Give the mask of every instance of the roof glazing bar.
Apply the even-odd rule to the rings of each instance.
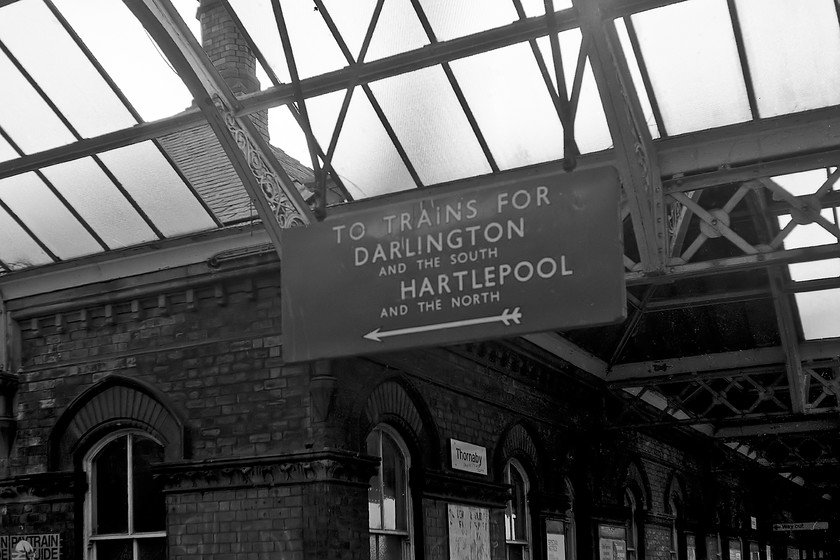
[[[276,250],[280,251],[280,229],[297,225],[305,225],[314,221],[314,216],[289,177],[277,161],[265,140],[248,117],[235,117],[239,102],[225,83],[169,0],[123,0],[155,40],[178,72],[204,114],[242,182],[253,201]]]
[[[668,134],[655,93],[641,48],[638,35],[632,22],[632,18],[626,15],[623,19],[640,72],[645,90],[646,90],[658,131],[661,137],[666,137]]]
[[[326,205],[326,182],[319,161],[317,143],[313,133],[305,102],[300,86],[300,80],[292,46],[287,26],[279,0],[272,0],[271,4],[275,16],[276,24],[282,43],[288,69],[290,73],[295,96],[295,102],[300,118],[298,122],[304,132],[306,139],[314,176],[317,186],[316,190],[317,196],[315,214],[320,220],[324,217]]]
[[[9,59],[15,67],[55,114],[64,125],[77,140],[82,138],[66,117],[32,77],[10,50],[0,40],[0,49]],[[66,199],[45,175],[39,170],[34,170],[37,176],[73,217],[103,250],[109,250],[108,246],[93,228]],[[9,143],[12,149],[21,157],[23,152],[10,136],[4,132],[4,137]]]
[[[359,63],[351,68],[345,68],[314,77],[301,80],[301,88],[306,99],[345,89],[350,85],[364,84],[501,48],[547,35],[549,31],[544,15],[519,21],[500,27],[471,35],[429,45],[414,50],[369,62]],[[236,113],[248,113],[288,103],[295,98],[291,85],[285,84],[243,97],[241,101],[242,109]],[[571,9],[556,13],[557,32],[575,28],[580,23]]]
[[[448,80],[473,132],[486,159],[493,173],[500,171],[500,169],[480,128],[474,114],[467,101],[462,89],[455,76],[450,64],[444,61],[441,65]],[[431,44],[433,45],[439,42],[429,21],[421,5],[419,0],[410,0],[413,6],[420,22]],[[519,0],[514,0],[515,3],[519,4]]]
[[[368,100],[411,177],[416,187],[423,186],[418,174],[405,150],[369,86],[363,83],[362,88]],[[334,37],[348,64],[351,69],[363,64],[355,60],[347,45],[322,2],[316,0],[321,15]],[[349,108],[350,99],[352,94],[353,85],[347,86],[348,94],[345,98],[328,153],[331,160],[334,155],[334,151],[337,145],[337,141]],[[369,43],[369,38],[372,34],[377,14],[375,12],[371,25],[367,31],[365,44]],[[296,87],[300,87],[299,81]],[[364,55],[364,50],[360,56]]]
[[[145,122],[142,117],[122,91],[105,70],[87,46],[81,39],[63,15],[55,6],[52,0],[43,0],[46,6],[104,81],[138,123]],[[166,238],[152,220],[120,182],[98,157],[93,156],[94,161],[135,211],[159,239]],[[156,139],[154,142],[168,160],[170,159],[166,153],[160,146]],[[182,177],[187,185],[190,185],[186,178]],[[170,164],[177,170],[171,159]],[[72,127],[71,131],[79,139]]]
[[[82,139],[70,145],[61,146],[0,163],[0,179],[1,179],[89,156],[153,139],[160,136],[185,130],[206,123],[199,109],[193,108],[178,115],[97,136],[92,138]]]
[[[549,38],[557,86],[556,92],[558,107],[558,114],[563,129],[564,145],[564,168],[570,171],[575,168],[577,158],[580,154],[575,138],[574,129],[575,114],[571,107],[567,90],[561,54],[553,0],[544,0],[547,21],[550,31]],[[580,49],[584,48],[583,42]]]
[[[222,0],[222,3],[228,15],[244,39],[248,47],[252,52],[274,86],[279,86],[281,83],[276,73],[269,63],[265,56],[258,47],[236,12],[230,4],[229,0]],[[313,135],[312,141],[323,163],[324,169],[328,172],[347,200],[352,199],[339,176],[335,171],[323,150]],[[300,127],[304,134],[308,134],[301,113],[293,103],[288,103],[287,106],[291,114]]]
[[[755,91],[751,75],[749,63],[745,47],[743,33],[741,27],[735,0],[727,0],[727,2],[740,64],[742,71],[752,119],[760,118]]]

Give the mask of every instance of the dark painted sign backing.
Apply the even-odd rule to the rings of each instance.
[[[354,208],[307,227],[284,230],[282,240],[283,357],[289,362],[447,344],[612,323],[625,318],[624,266],[619,213],[619,181],[614,169],[608,168],[522,180],[512,185],[440,189],[428,194],[420,190],[394,202],[354,203]]]

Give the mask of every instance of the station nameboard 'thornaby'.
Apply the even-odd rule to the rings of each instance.
[[[415,191],[394,201],[371,201],[357,204],[309,227],[284,230],[282,240],[283,357],[289,362],[507,337],[541,331],[600,325],[622,320],[625,315],[624,271],[619,212],[619,183],[615,169],[607,168],[531,178],[513,184]]]

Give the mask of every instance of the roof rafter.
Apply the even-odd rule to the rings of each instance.
[[[622,53],[620,41],[613,21],[604,18],[600,2],[590,0],[584,1],[579,0],[574,3],[580,15],[582,35],[588,40],[590,60],[609,128],[616,147],[616,165],[621,176],[626,201],[629,207],[636,241],[643,271],[658,273],[664,270],[668,245],[665,226],[665,204],[657,155],[633,84],[626,57]]]
[[[840,418],[836,416],[816,419],[801,416],[780,421],[751,424],[722,426],[716,429],[712,437],[719,439],[737,439],[766,436],[770,435],[795,434],[836,430],[840,427]]]
[[[785,366],[785,353],[783,347],[777,346],[713,354],[706,354],[669,359],[619,364],[612,366],[606,376],[607,382],[629,385],[636,381],[638,386],[657,379],[664,380],[672,376],[705,372],[717,372],[721,378],[733,375],[732,371],[770,365]],[[840,338],[830,340],[808,341],[799,344],[801,362],[808,362],[837,359],[840,354]]]
[[[313,214],[249,117],[236,117],[234,113],[239,105],[235,97],[169,0],[123,0],[154,39],[181,76],[207,120],[250,196],[278,253],[280,249],[280,229],[297,224],[306,224],[315,220]]]

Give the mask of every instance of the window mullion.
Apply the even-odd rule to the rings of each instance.
[[[134,477],[133,468],[133,434],[129,433],[127,437],[127,493],[128,513],[127,517],[128,521],[128,534],[133,536],[134,530],[134,520],[133,516],[134,508],[134,486],[133,481]],[[136,551],[135,552],[135,558],[137,558]]]
[[[384,462],[384,452],[383,445],[384,437],[382,432],[378,432],[378,453],[380,458],[379,473],[379,484],[380,514],[380,525],[384,530],[386,526],[385,513],[385,505]]]

